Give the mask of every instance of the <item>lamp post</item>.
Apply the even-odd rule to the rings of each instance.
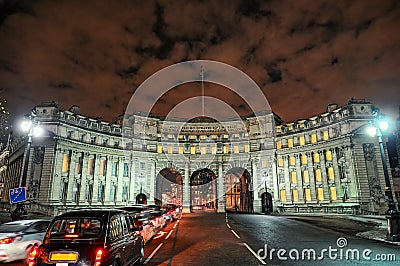
[[[25,120],[21,123],[21,128],[24,132],[28,132],[28,137],[26,150],[25,151],[23,169],[22,176],[20,184],[21,187],[25,187],[26,185],[27,176],[29,159],[30,155],[30,151],[32,143],[32,137],[35,136],[40,136],[42,133],[42,128],[41,128],[33,123],[32,118],[33,120],[33,116],[32,115],[27,117],[29,118]]]
[[[377,136],[379,145],[382,162],[384,174],[385,182],[385,194],[388,199],[388,210],[385,212],[388,226],[387,240],[394,241],[400,241],[399,229],[400,231],[399,224],[399,213],[396,208],[396,205],[394,201],[391,186],[386,160],[382,137],[382,131],[386,131],[388,128],[388,122],[384,118],[384,116],[378,116],[371,124],[371,125],[368,129],[368,133],[372,136]]]

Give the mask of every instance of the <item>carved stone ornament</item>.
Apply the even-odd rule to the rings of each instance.
[[[374,150],[374,144],[372,143],[365,143],[361,146],[363,146],[364,156],[367,161],[372,161],[374,158],[375,153]]]

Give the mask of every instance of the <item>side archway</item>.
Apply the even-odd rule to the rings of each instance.
[[[207,168],[203,168],[193,172],[190,179],[191,201],[191,211],[203,210],[207,210],[216,211],[217,203],[216,201],[217,195],[216,174],[211,170]]]
[[[182,186],[183,182],[182,177],[179,171],[174,168],[163,168],[158,174],[156,178],[156,187],[155,204],[158,205],[170,204],[181,205],[182,203]]]
[[[249,172],[245,169],[240,167],[234,167],[227,172],[225,176],[225,184],[226,206],[226,210],[230,211],[245,212],[253,212],[253,192],[251,189],[251,176]]]

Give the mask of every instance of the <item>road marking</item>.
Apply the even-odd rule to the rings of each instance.
[[[227,227],[230,228],[231,228],[229,224],[227,222]]]
[[[175,223],[173,227],[174,230],[177,225],[177,223]]]
[[[167,235],[165,239],[168,239],[174,230],[171,230],[168,235]]]
[[[239,239],[240,239],[240,236],[233,230],[231,230],[234,235]]]
[[[243,243],[250,252],[264,265],[266,265],[266,262],[261,259],[250,247],[251,246],[249,246],[245,243]]]
[[[159,232],[158,232],[156,237],[152,238],[155,239],[157,239],[161,237],[168,232],[161,231]]]
[[[163,244],[164,243],[160,243],[154,251],[153,249],[153,251],[146,260],[143,264],[147,264],[150,260],[155,254]]]

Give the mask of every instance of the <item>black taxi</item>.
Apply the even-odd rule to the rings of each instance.
[[[144,255],[144,242],[142,236],[136,232],[142,229],[135,226],[132,216],[126,211],[113,209],[107,210],[91,210],[80,210],[68,212],[55,217],[52,221],[45,235],[42,245],[31,251],[28,260],[28,266],[43,265],[70,266],[75,265],[92,265],[97,266],[110,265],[117,266],[131,265],[135,263],[142,263]]]

